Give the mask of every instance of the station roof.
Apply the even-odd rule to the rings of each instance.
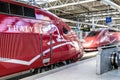
[[[92,23],[92,19],[94,16],[94,21],[98,24],[102,24],[106,25],[105,21],[106,17],[111,16],[112,18],[113,24],[118,25],[116,26],[120,25],[120,0],[16,0],[19,1],[24,1],[33,2],[33,3],[38,5],[38,6],[48,10],[65,20],[72,26],[74,26],[74,22],[73,24],[72,21],[77,21],[84,22],[88,23],[86,22]],[[69,23],[68,21],[69,19]]]

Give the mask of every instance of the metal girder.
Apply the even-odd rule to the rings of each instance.
[[[94,16],[95,17],[102,16],[115,15],[119,15],[120,13],[118,11],[114,11],[114,13],[112,10],[111,12],[107,13],[109,12],[96,13],[90,14],[92,15],[87,15],[87,17],[93,17]]]
[[[65,1],[59,0],[57,1],[56,1],[53,3],[47,3],[43,5],[42,3],[42,7],[43,6],[47,4],[48,5],[44,7],[47,7],[43,9],[49,10],[53,9],[60,8],[68,6],[73,6],[74,5],[86,3],[95,1],[97,0],[83,0],[85,1],[77,0],[65,0],[67,1],[63,0]]]
[[[95,21],[105,21],[105,18],[97,17],[97,18],[93,20]],[[118,17],[113,17],[112,20],[120,20],[120,18]],[[85,22],[92,21],[92,19],[88,20],[85,20]]]
[[[119,12],[115,10],[110,10],[109,14],[107,11],[105,11],[93,12],[87,13],[83,13],[79,14],[81,13],[75,14],[68,14],[62,15],[58,15],[59,17],[68,19],[77,20],[79,17],[83,22],[85,18],[86,19],[88,20],[93,17],[98,17],[102,18],[100,17],[104,18],[102,17],[106,18],[104,17],[108,16],[117,17],[119,14]],[[114,16],[114,15],[115,15],[116,16]],[[75,18],[77,19],[74,19]]]
[[[88,12],[89,10],[87,7],[80,5],[79,5],[81,9],[81,7],[86,11]]]
[[[97,14],[102,13],[100,14],[104,13],[108,13],[107,12],[108,9],[104,9],[106,10],[101,10],[97,11],[99,10],[95,11],[90,11],[77,13],[72,13],[65,15],[67,14],[63,14],[57,15],[61,17],[64,16],[68,16],[71,15],[69,16],[74,15],[79,15],[77,16],[82,15],[86,15],[95,14],[93,13]],[[110,11],[113,11],[113,9],[110,9]],[[115,12],[116,12],[116,11],[115,10]]]
[[[120,13],[120,6],[119,5],[115,3],[110,0],[101,0],[104,4],[109,5],[113,8],[118,10]]]
[[[80,22],[72,20],[61,18],[64,22],[68,22],[76,24],[80,23],[78,24],[80,24],[93,25],[92,23]],[[104,27],[108,27],[109,26],[98,24],[94,24],[94,26]]]

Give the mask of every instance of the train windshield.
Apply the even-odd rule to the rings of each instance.
[[[101,32],[99,31],[91,31],[87,36],[87,37],[91,37],[95,36]]]

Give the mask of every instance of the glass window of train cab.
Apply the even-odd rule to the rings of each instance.
[[[23,7],[18,5],[12,4],[10,4],[10,14],[21,15],[23,16]]]
[[[24,16],[31,17],[35,17],[35,10],[32,8],[24,7]]]
[[[68,30],[64,27],[63,26],[62,30],[64,34],[68,34]]]
[[[0,12],[3,13],[9,13],[8,3],[4,2],[1,2],[0,0]]]

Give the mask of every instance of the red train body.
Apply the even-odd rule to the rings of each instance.
[[[83,43],[82,44],[85,51],[91,51],[99,49],[97,48],[99,47],[113,44],[118,44],[120,41],[120,32],[115,30],[109,29],[100,29],[102,30],[91,31],[85,38]]]
[[[78,39],[74,32],[70,29],[68,25],[67,25],[57,17],[49,12],[41,9],[37,7],[28,5],[21,3],[16,2],[11,0],[0,0],[0,77],[8,75],[27,70],[37,68],[48,65],[53,64],[71,59],[77,59],[82,57],[82,51],[81,44]]]

